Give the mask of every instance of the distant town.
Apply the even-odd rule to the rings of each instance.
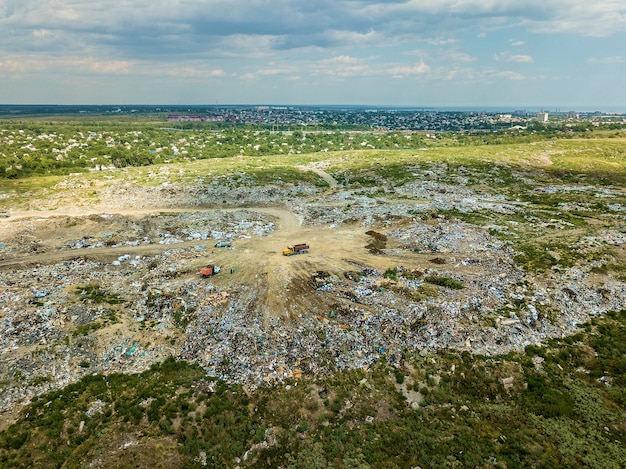
[[[229,106],[104,106],[0,105],[0,118],[15,119],[35,116],[72,115],[95,116],[99,115],[136,114],[144,118],[151,118],[172,124],[189,123],[207,123],[219,125],[252,125],[273,126],[278,130],[293,130],[298,127],[312,126],[331,129],[342,128],[367,129],[385,131],[481,132],[485,132],[509,129],[524,129],[537,123],[573,127],[580,123],[598,126],[609,124],[622,125],[626,123],[626,113],[599,111],[551,111],[543,110],[537,111],[520,109],[509,111],[499,110],[453,110],[433,108],[408,108],[340,106]]]
[[[288,126],[355,126],[384,131],[436,131],[440,132],[485,131],[513,128],[525,129],[529,123],[538,122],[546,124],[550,122],[561,123],[593,122],[599,125],[610,123],[626,123],[626,114],[595,112],[581,113],[573,111],[551,113],[547,111],[533,112],[522,110],[516,110],[510,113],[479,111],[458,111],[375,109],[305,109],[294,107],[257,106],[246,108],[221,108],[209,109],[203,114],[183,114],[174,113],[166,115],[168,122],[215,122]]]

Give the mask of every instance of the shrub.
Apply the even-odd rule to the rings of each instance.
[[[121,304],[125,302],[122,298],[115,294],[107,292],[101,288],[98,282],[76,287],[75,293],[80,297],[83,302],[89,302],[97,304],[103,303],[116,304]]]
[[[455,290],[459,290],[464,288],[462,283],[454,279],[447,277],[442,277],[433,275],[425,278],[425,281],[429,283],[451,289]]]
[[[384,272],[383,277],[394,281],[397,281],[397,269],[395,268],[389,268]]]

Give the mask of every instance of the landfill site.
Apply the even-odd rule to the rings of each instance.
[[[10,208],[0,222],[0,380],[3,384],[0,411],[8,416],[33,396],[75,382],[89,373],[140,372],[170,356],[198,363],[209,375],[252,388],[307,376],[321,376],[343,369],[367,368],[383,358],[393,363],[407,351],[425,354],[445,348],[485,355],[500,354],[571,333],[592,315],[626,308],[626,286],[619,278],[594,270],[592,262],[552,269],[542,274],[524,271],[515,260],[515,246],[494,235],[507,227],[481,227],[439,212],[451,210],[519,214],[527,210],[524,204],[497,194],[478,194],[462,185],[434,183],[428,175],[386,190],[345,188],[319,167],[313,169],[329,183],[327,188],[302,183],[257,187],[184,183],[142,187],[128,182],[101,187],[98,201],[81,205],[52,198]],[[621,253],[625,235],[617,228],[580,241],[582,249],[609,248]]]

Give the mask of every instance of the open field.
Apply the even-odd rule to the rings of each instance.
[[[557,355],[559,340],[579,332],[579,326],[626,307],[626,142],[619,137],[468,146],[439,143],[408,150],[361,149],[278,155],[244,155],[52,176],[0,180],[0,209],[10,215],[0,219],[0,409],[7,423],[24,416],[30,402],[45,393],[90,386],[100,374],[131,382],[143,371],[145,382],[160,365],[169,379],[181,379],[181,392],[196,407],[189,418],[200,425],[216,395],[225,396],[236,415],[252,402],[264,416],[243,412],[251,420],[236,448],[212,454],[205,446],[187,447],[180,439],[185,430],[180,412],[163,420],[160,415],[129,417],[142,436],[118,422],[105,428],[116,435],[109,447],[97,449],[92,435],[97,415],[114,415],[119,402],[96,390],[83,411],[92,410],[88,418],[67,414],[58,434],[69,441],[64,458],[77,454],[81,463],[103,468],[129,460],[124,455],[155,451],[163,452],[163,467],[206,462],[207,451],[227,466],[244,465],[244,450],[254,448],[247,465],[275,463],[300,468],[274,445],[290,437],[268,424],[274,411],[270,393],[307,403],[297,410],[308,427],[294,430],[332,461],[322,429],[346,424],[366,432],[365,417],[379,435],[397,422],[454,412],[492,412],[469,403],[484,402],[483,391],[496,401],[514,396],[534,402],[525,392],[551,387],[530,372],[539,368],[524,351],[540,350],[542,360],[549,360],[543,348],[549,339]],[[599,417],[611,436],[592,450],[621,458],[625,441],[623,395],[612,417]],[[562,371],[566,358],[551,365],[575,399],[590,399],[586,388]],[[461,390],[479,371],[491,386],[467,396]],[[281,250],[300,241],[311,245],[308,254],[286,257]],[[353,468],[373,459],[351,441]],[[171,357],[195,364],[181,367],[182,377],[160,363]],[[586,465],[564,450],[548,461]],[[488,458],[465,460],[457,454],[456,461],[464,465],[498,466]],[[198,271],[209,263],[223,268],[219,275],[204,279]],[[401,468],[424,463],[416,453],[394,463]],[[535,417],[550,435],[550,412],[542,408]],[[192,397],[191,386],[200,386],[209,397],[202,402]],[[147,410],[159,399],[132,395]],[[606,380],[620,381],[624,370],[600,375]],[[21,448],[30,436],[19,445],[5,438],[4,451]],[[46,458],[31,448],[31,457],[43,464]],[[173,427],[151,434],[151,424]],[[213,247],[218,240],[230,240],[232,247]],[[574,418],[555,404],[559,418]],[[518,443],[532,453],[526,434]],[[522,462],[542,461],[541,451]],[[297,444],[302,460],[313,456]],[[492,425],[482,430],[498,441]],[[508,407],[497,419],[519,412]],[[446,386],[437,387],[445,368]],[[82,419],[89,431],[77,430]],[[448,396],[431,394],[445,388]],[[582,445],[582,436],[571,447]]]

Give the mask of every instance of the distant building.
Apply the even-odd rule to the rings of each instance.
[[[536,120],[543,123],[548,122],[549,115],[548,112],[542,111],[540,112],[538,112],[536,116]]]

